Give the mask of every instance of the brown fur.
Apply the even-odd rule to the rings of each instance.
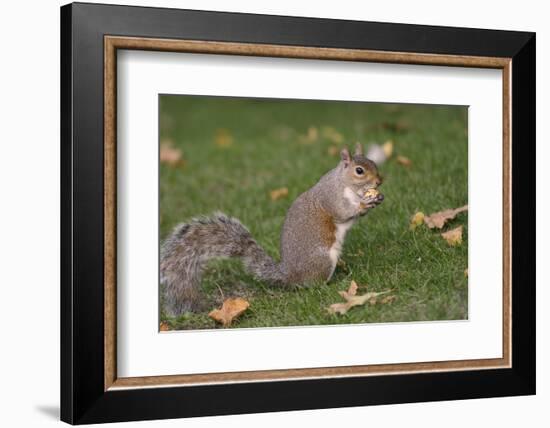
[[[336,226],[332,217],[324,209],[319,209],[320,227],[321,227],[320,234],[321,241],[324,243],[327,248],[329,248],[335,243],[335,238]]]

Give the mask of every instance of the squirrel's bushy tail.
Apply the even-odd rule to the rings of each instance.
[[[215,258],[222,258],[235,257],[241,258],[247,270],[261,280],[275,284],[285,284],[285,275],[282,266],[271,258],[259,245],[253,238],[248,230],[236,219],[229,217],[222,213],[216,213],[212,216],[194,219],[189,223],[178,225],[163,244],[161,249],[160,272],[165,308],[170,315],[178,315],[186,311],[195,310],[200,297],[200,284],[203,267],[208,260]]]

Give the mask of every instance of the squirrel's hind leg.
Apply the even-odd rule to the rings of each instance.
[[[291,282],[295,284],[307,285],[309,283],[316,281],[321,281],[328,282],[332,275],[334,268],[328,249],[320,249],[317,251],[310,253],[308,258],[303,261],[299,266],[296,266],[290,274]]]
[[[177,274],[173,272],[167,273],[161,276],[161,293],[163,301],[163,307],[166,314],[171,317],[176,317],[186,312],[197,312],[201,310],[202,306],[201,302],[203,297],[200,291],[200,267],[197,267],[194,274],[188,275],[180,270]]]

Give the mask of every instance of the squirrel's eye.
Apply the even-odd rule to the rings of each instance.
[[[355,170],[355,171],[358,175],[362,175],[364,173],[364,169],[361,167],[357,167]]]

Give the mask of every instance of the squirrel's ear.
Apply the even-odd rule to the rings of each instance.
[[[355,155],[363,155],[363,147],[361,143],[357,142],[355,146]]]
[[[341,160],[344,164],[345,168],[346,167],[350,164],[351,158],[350,153],[347,147],[343,148],[340,154],[341,154]]]

